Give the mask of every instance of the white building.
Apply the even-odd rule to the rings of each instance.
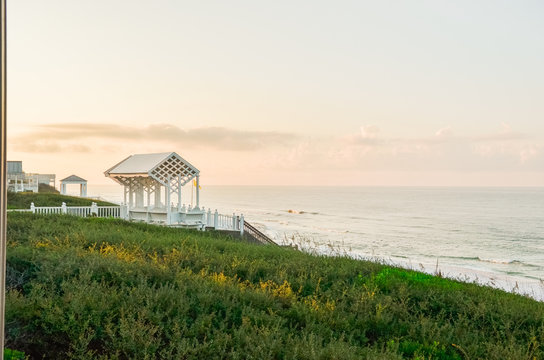
[[[72,175],[60,180],[60,193],[64,195],[68,194],[67,193],[67,185],[75,184],[80,186],[80,197],[87,197],[87,180],[75,175]]]
[[[55,185],[55,174],[47,174],[25,173],[22,168],[22,161],[7,161],[7,187],[8,191],[17,192],[29,191],[38,192],[39,184],[45,184],[54,187]]]

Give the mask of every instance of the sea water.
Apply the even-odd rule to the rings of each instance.
[[[283,244],[297,243],[323,252],[342,253],[355,257],[375,260],[442,275],[491,285],[528,294],[539,299],[544,300],[544,188],[474,188],[410,187],[279,187],[257,186],[208,186],[200,191],[200,203],[205,207],[227,214],[244,214],[245,220],[258,227],[277,242]],[[122,188],[116,185],[89,187],[89,194],[116,202],[122,201]],[[189,185],[183,195],[185,203],[196,202]]]

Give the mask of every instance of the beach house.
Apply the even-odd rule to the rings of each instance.
[[[49,174],[27,173],[23,171],[22,161],[7,161],[7,190],[13,192],[22,192],[27,191],[38,192],[40,184],[45,184],[54,187],[56,178],[55,174]]]

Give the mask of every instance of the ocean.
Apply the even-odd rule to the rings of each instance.
[[[208,186],[201,190],[200,203],[207,208],[227,214],[243,214],[246,220],[259,228],[277,242],[283,244],[293,244],[325,254],[343,254],[357,258],[374,260],[468,281],[475,281],[508,290],[527,294],[544,301],[544,188],[355,187]],[[99,186],[89,186],[89,195],[116,202],[122,202],[122,188],[116,184]],[[191,202],[191,188],[187,187],[184,197],[186,204]]]

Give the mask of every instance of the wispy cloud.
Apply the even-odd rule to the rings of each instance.
[[[59,152],[68,150],[74,152],[83,152],[90,151],[90,147],[80,145],[83,140],[92,143],[97,140],[106,141],[156,142],[177,145],[235,151],[250,151],[268,147],[292,145],[299,137],[295,134],[267,131],[255,131],[239,130],[220,127],[214,127],[185,129],[169,124],[155,124],[140,128],[127,126],[103,124],[87,124],[60,123],[43,125],[30,132],[11,139],[11,145],[17,150],[23,152]]]
[[[530,171],[544,171],[544,143],[528,135],[517,133],[507,126],[480,135],[466,134],[452,126],[445,126],[430,130],[426,136],[402,137],[390,136],[375,125],[362,126],[351,134],[340,136],[307,137],[290,133],[240,130],[217,127],[186,129],[171,124],[157,124],[141,127],[101,124],[51,124],[38,127],[29,132],[10,139],[11,148],[16,151],[36,154],[67,153],[94,158],[113,153],[116,158],[135,152],[178,151],[192,159],[210,172],[219,171],[230,176],[247,172],[247,164],[251,164],[252,173],[281,175],[289,177],[294,173],[316,174],[320,177],[330,177],[342,172],[387,172],[394,171],[415,173],[433,171],[443,172],[448,171],[463,173],[482,171],[499,172]],[[238,152],[228,158],[233,161],[218,161],[223,151]]]
[[[302,159],[302,166],[312,164],[308,159],[315,157],[332,160],[328,166],[332,168],[346,168],[372,170],[397,170],[416,171],[433,170],[476,171],[480,169],[495,171],[500,170],[543,169],[544,144],[528,135],[514,131],[508,124],[502,124],[500,129],[477,135],[459,134],[451,125],[440,128],[426,136],[414,137],[394,137],[383,134],[377,126],[367,125],[361,127],[359,132],[323,142],[328,144],[328,152],[315,152],[314,156],[297,152],[297,158]],[[316,149],[311,146],[306,146],[306,149]]]

